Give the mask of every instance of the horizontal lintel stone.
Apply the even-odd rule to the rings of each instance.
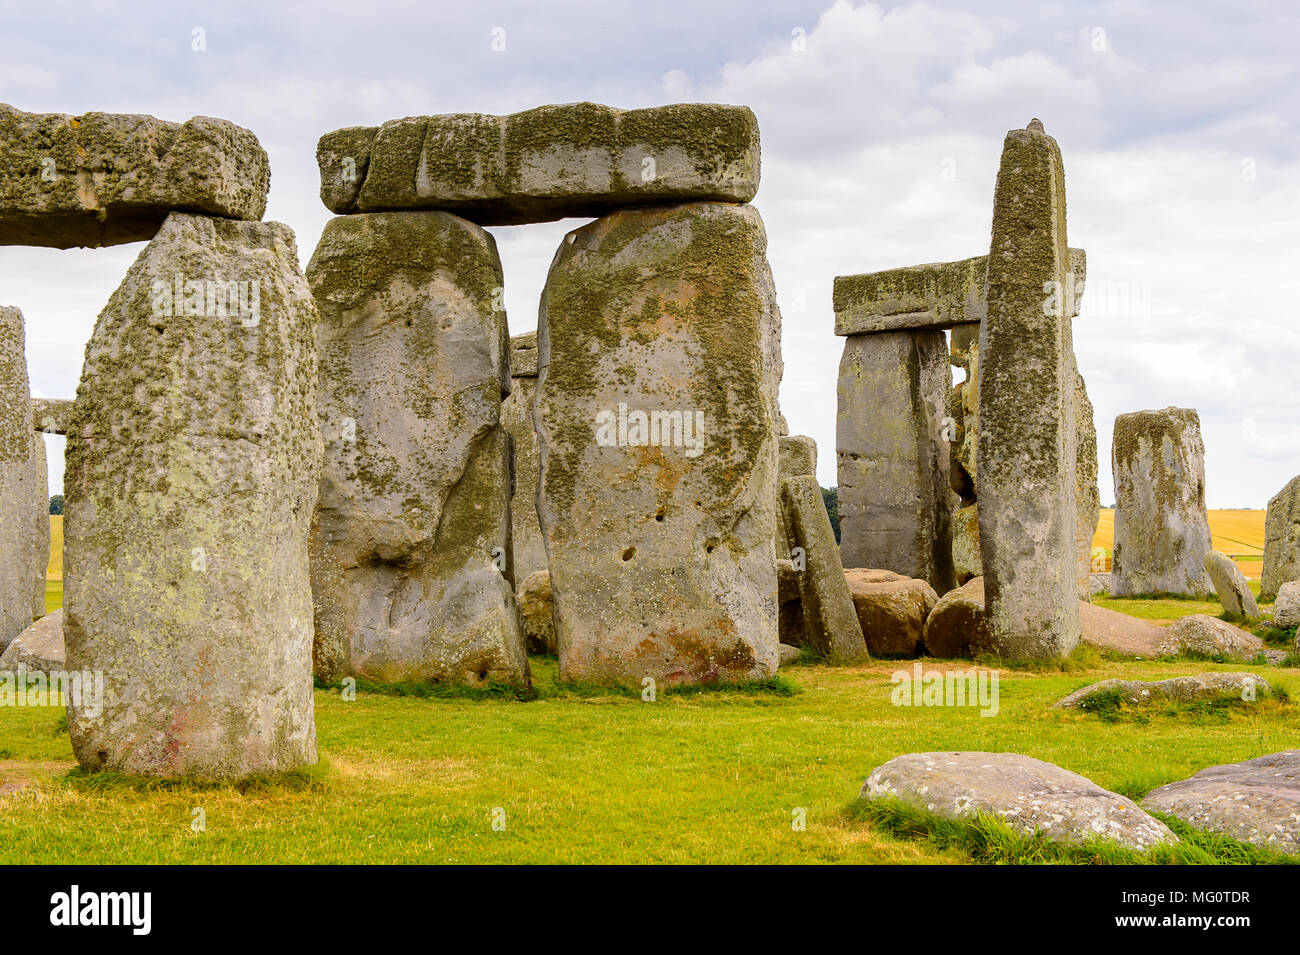
[[[956,261],[912,266],[865,274],[835,277],[833,303],[835,314],[835,334],[841,336],[916,329],[943,329],[982,321],[987,311],[986,281],[988,256],[984,255]],[[1077,316],[1086,274],[1086,252],[1081,249],[1070,249],[1075,285],[1073,291],[1071,317]]]

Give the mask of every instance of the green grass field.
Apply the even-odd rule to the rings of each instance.
[[[1206,663],[1115,663],[1093,658],[1091,667],[1067,673],[1001,672],[999,715],[984,718],[973,708],[907,708],[890,705],[892,663],[857,669],[798,665],[783,671],[796,694],[726,691],[643,702],[635,696],[573,693],[554,685],[554,660],[533,659],[540,699],[526,703],[500,698],[421,698],[361,693],[349,703],[334,690],[315,691],[319,743],[326,769],[252,787],[183,783],[149,787],[104,777],[78,777],[58,709],[0,710],[0,793],[0,852],[0,862],[689,862],[964,862],[978,850],[960,842],[913,838],[857,809],[854,798],[870,770],[895,755],[918,750],[968,749],[1021,752],[1052,761],[1132,797],[1210,765],[1300,746],[1300,704],[1272,701],[1224,708],[1156,710],[1115,720],[1048,709],[1051,703],[1079,686],[1110,676],[1156,678],[1213,669],[1244,669]],[[1300,669],[1244,667],[1300,697]],[[190,830],[196,807],[206,813],[206,832]],[[806,812],[806,831],[793,830],[794,812]]]

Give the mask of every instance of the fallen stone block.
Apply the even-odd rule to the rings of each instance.
[[[253,133],[225,120],[199,116],[179,124],[144,115],[91,112],[79,116],[27,113],[0,103],[0,245],[28,245],[60,248],[108,246],[153,238],[171,212],[199,213],[240,220],[260,220],[264,212],[270,177],[268,157]]]
[[[1243,762],[1209,767],[1184,780],[1162,786],[1150,793],[1141,803],[1144,808],[1173,815],[1195,828],[1228,836],[1239,841],[1292,854],[1300,853],[1300,749],[1272,754]]]
[[[1240,700],[1251,702],[1270,696],[1272,689],[1267,681],[1251,673],[1207,673],[1178,677],[1157,681],[1110,679],[1095,683],[1075,691],[1053,705],[1058,708],[1087,708],[1090,701],[1118,692],[1126,703],[1138,705],[1165,700],[1188,702],[1227,700]]]
[[[63,630],[63,609],[59,608],[42,617],[12,640],[0,657],[0,672],[17,670],[18,666],[24,666],[30,671],[64,670],[66,658]]]
[[[1040,834],[1053,841],[1076,845],[1103,838],[1138,851],[1179,842],[1168,827],[1139,808],[1131,799],[1103,789],[1084,777],[1047,762],[1015,753],[951,752],[927,752],[901,755],[872,770],[858,798],[875,799],[893,797],[946,819],[965,820],[981,812],[996,815],[1014,829],[1028,835]]]
[[[1202,613],[1181,618],[1164,628],[1164,637],[1158,652],[1163,655],[1192,654],[1211,656],[1222,656],[1233,659],[1253,659],[1264,647],[1263,641],[1253,634],[1217,618]]]
[[[1206,553],[1203,560],[1205,569],[1221,603],[1229,616],[1236,618],[1244,617],[1254,619],[1260,617],[1260,611],[1247,579],[1235,562],[1225,554],[1213,550]]]
[[[749,202],[757,191],[759,176],[759,136],[756,118],[748,108],[715,104],[681,104],[626,111],[591,103],[544,106],[512,115],[453,114],[395,119],[378,127],[351,127],[323,135],[317,148],[323,203],[335,213],[424,209],[449,210],[481,225],[503,225],[602,215],[626,207],[701,201]]]
[[[873,656],[911,657],[918,653],[922,645],[924,625],[928,616],[938,602],[938,596],[926,581],[910,578],[885,570],[854,568],[844,570],[853,604],[868,649]]]

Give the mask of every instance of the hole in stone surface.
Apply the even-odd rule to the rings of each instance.
[[[711,554],[715,548],[716,545],[711,543],[706,545],[706,554]]]
[[[635,556],[636,550],[634,546],[626,549],[622,555],[622,560],[626,562],[630,560]]]
[[[663,522],[665,518],[664,510],[661,507],[656,514],[655,519],[658,522]]]

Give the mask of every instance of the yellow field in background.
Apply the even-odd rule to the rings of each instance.
[[[1236,558],[1239,567],[1248,578],[1257,579],[1262,575],[1262,559],[1266,510],[1209,510],[1208,514],[1213,547]],[[1109,557],[1112,551],[1114,528],[1114,509],[1102,509],[1092,547],[1104,549]]]
[[[51,533],[50,558],[47,573],[47,579],[62,580],[63,546],[63,515],[50,515]]]

